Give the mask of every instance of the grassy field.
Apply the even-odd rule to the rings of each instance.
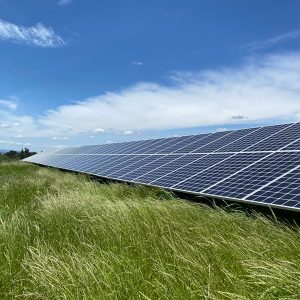
[[[100,184],[85,177],[21,163],[14,162],[0,164],[0,299],[256,299],[300,299],[300,229],[289,228],[259,216],[254,218],[247,216],[243,212],[214,209],[173,198],[171,194],[158,189],[118,184]]]

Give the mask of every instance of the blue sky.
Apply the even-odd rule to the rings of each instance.
[[[18,149],[25,146],[37,151],[69,146],[141,139],[247,127],[296,121],[300,120],[300,1],[275,1],[205,0],[200,1],[154,0],[150,1],[42,0],[0,0],[0,149]]]

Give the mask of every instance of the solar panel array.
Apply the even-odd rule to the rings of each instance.
[[[286,124],[214,133],[120,143],[75,147],[62,149],[52,153],[41,153],[25,159],[25,161],[42,165],[99,176],[110,179],[136,183],[202,195],[294,210],[300,210],[300,123]]]

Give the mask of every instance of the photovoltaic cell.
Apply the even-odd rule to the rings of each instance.
[[[147,173],[152,171],[164,165],[173,161],[177,158],[178,158],[178,155],[157,155],[153,157],[154,159],[148,163],[134,169],[127,173],[124,173],[124,175],[120,176],[119,179],[128,180],[132,180],[135,178],[142,176]]]
[[[247,198],[247,199],[260,202],[277,205],[286,205],[291,207],[300,208],[300,164],[298,168],[290,172],[284,176],[274,181]]]
[[[266,153],[239,153],[228,158],[208,169],[201,171],[193,176],[189,176],[182,182],[172,187],[173,188],[195,192],[200,192],[223,179],[231,175],[249,165],[257,161],[267,155]]]
[[[298,150],[299,152],[300,148],[300,139],[297,140],[288,146],[283,148],[283,150]]]
[[[174,151],[174,153],[190,153],[204,146],[217,140],[218,139],[223,137],[232,132],[227,131],[225,132],[219,132],[214,134],[208,135],[204,137],[202,135],[198,137],[196,135],[194,141],[179,149]]]
[[[211,134],[200,134],[198,135],[188,136],[178,137],[177,140],[166,148],[157,152],[157,153],[164,154],[170,154],[180,150],[181,149],[197,141],[199,141],[210,135]]]
[[[143,166],[147,165],[162,157],[161,155],[157,155],[153,156],[154,155],[149,155],[145,157],[142,158],[144,159],[136,160],[131,164],[127,164],[125,167],[121,168],[114,172],[108,175],[118,179],[125,175],[126,174],[134,170],[138,169]]]
[[[218,149],[225,146],[246,135],[254,131],[254,129],[250,128],[252,129],[247,129],[230,132],[229,134],[224,135],[217,139],[211,142],[192,151],[193,152],[204,153],[208,153],[213,152]]]
[[[282,124],[284,125],[266,126],[268,127],[254,128],[254,129],[250,134],[246,135],[244,135],[241,139],[237,139],[237,140],[216,150],[216,152],[239,152],[247,149],[253,145],[271,137],[271,136],[288,127],[291,124]]]
[[[239,130],[179,137],[155,139],[130,142],[83,146],[57,150],[49,153],[41,153],[25,159],[24,161],[73,171],[86,173],[113,179],[144,184],[220,198],[249,202],[259,204],[298,210],[300,209],[300,175],[300,123],[295,123]]]
[[[294,153],[288,152],[286,153],[275,153],[270,155],[259,161],[253,165],[243,170],[212,187],[205,191],[205,193],[215,195],[220,195],[224,197],[234,198],[241,199],[269,182],[275,179],[297,165],[299,165],[300,157],[300,153]]]
[[[171,187],[185,179],[187,176],[191,176],[225,159],[231,155],[229,154],[210,154],[203,156],[198,157],[197,154],[190,154],[186,156],[194,156],[195,159],[190,163],[183,166],[178,165],[178,166],[174,168],[175,170],[168,174],[150,183],[158,186],[171,188]]]
[[[286,146],[293,142],[299,138],[300,127],[300,123],[298,123],[290,126],[265,140],[258,143],[247,149],[249,151],[269,151],[267,150],[275,151],[281,149],[281,148]]]
[[[203,155],[186,155],[172,154],[169,156],[173,158],[172,159],[171,161],[164,164],[161,161],[161,165],[148,172],[141,176],[137,176],[131,180],[138,183],[145,183],[147,184],[153,182],[162,177],[170,173],[176,169],[179,167],[177,166],[183,166],[188,164],[194,161],[199,158],[205,156]]]

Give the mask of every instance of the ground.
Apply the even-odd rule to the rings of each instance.
[[[18,162],[5,162],[0,165],[0,299],[254,299],[300,299],[300,230],[296,227],[289,227],[260,215],[251,217],[242,211],[228,211],[218,208],[211,208],[173,197],[170,193],[158,189],[120,184],[105,184],[93,181],[86,177]]]

